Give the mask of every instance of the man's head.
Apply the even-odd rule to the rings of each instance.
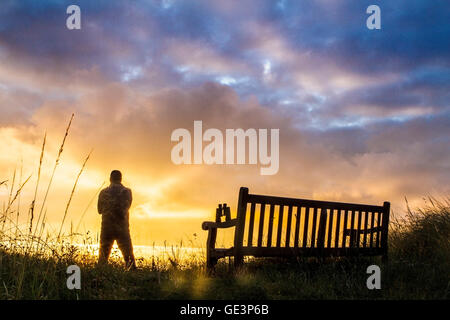
[[[120,171],[118,170],[113,170],[110,175],[110,182],[113,183],[121,183],[122,179],[122,175]]]

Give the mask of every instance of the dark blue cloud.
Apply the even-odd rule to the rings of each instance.
[[[40,1],[26,0],[22,1],[3,1],[0,7],[0,45],[13,62],[16,56],[20,63],[43,72],[71,73],[81,70],[97,69],[112,81],[126,81],[137,88],[184,87],[195,86],[208,81],[218,82],[227,77],[233,79],[228,84],[242,97],[256,96],[261,103],[270,107],[297,109],[297,116],[310,123],[358,123],[358,117],[370,117],[350,113],[359,106],[369,107],[389,117],[392,110],[410,107],[427,107],[440,112],[448,112],[449,97],[450,43],[450,8],[445,1],[414,0],[406,2],[380,1],[297,1],[293,0],[232,2],[226,1],[88,1]],[[170,49],[173,43],[189,43],[195,48],[207,48],[211,55],[240,67],[228,72],[199,68],[182,72],[183,63],[190,60],[194,52],[183,51],[184,60],[174,56]],[[66,6],[77,3],[82,9],[82,31],[70,31],[65,28]],[[336,93],[332,86],[336,77],[359,75],[373,79],[354,88],[345,88]],[[366,28],[366,8],[371,4],[379,4],[382,15],[382,29],[373,31]],[[272,64],[270,81],[263,77],[263,63],[275,54],[279,54]],[[393,74],[392,80],[382,80],[385,74]],[[310,77],[316,84],[307,86]],[[306,53],[310,60],[300,61]],[[298,82],[299,75],[308,78]]]
[[[401,70],[405,68],[410,68],[419,63],[429,63],[449,66],[450,43],[447,39],[450,35],[450,26],[448,22],[450,17],[450,8],[447,2],[440,0],[431,2],[423,0],[414,0],[409,2],[389,1],[341,1],[337,3],[322,1],[315,2],[285,1],[285,8],[284,13],[277,21],[283,29],[290,41],[300,48],[312,50],[318,54],[325,54],[331,59],[335,59],[351,68],[365,73],[370,72],[382,72],[386,69],[393,70]],[[372,4],[378,4],[381,10],[382,29],[374,31],[366,29],[366,8]]]

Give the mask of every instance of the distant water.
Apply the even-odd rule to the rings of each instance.
[[[205,257],[205,249],[201,248],[183,247],[175,246],[171,247],[157,246],[149,246],[137,245],[133,247],[134,251],[136,257],[142,256],[144,258],[148,258],[166,256],[171,256],[178,255],[180,259],[184,259],[201,258]]]
[[[134,254],[136,259],[143,260],[148,263],[170,263],[170,261],[176,261],[177,263],[196,262],[204,262],[206,258],[206,252],[205,248],[186,247],[182,247],[178,245],[155,246],[135,245],[133,247]],[[49,242],[44,245],[37,243],[30,244],[26,242],[14,241],[6,241],[1,243],[1,246],[8,248],[14,248],[17,250],[26,250],[27,247],[31,248],[31,252],[36,252],[45,253],[50,255],[54,252],[58,252],[68,250],[63,248],[71,245],[78,248],[80,253],[84,253],[94,256],[98,256],[98,251],[99,245],[97,244],[61,243]],[[122,255],[116,242],[112,248],[111,257],[114,258],[122,259]],[[49,248],[53,248],[55,251],[53,251]]]
[[[196,261],[200,262],[205,261],[206,256],[206,252],[204,248],[183,247],[177,246],[157,246],[135,245],[133,247],[134,254],[136,259],[143,259],[149,262],[153,261],[161,263],[169,262],[170,259],[180,262],[191,262]],[[89,245],[76,245],[88,251],[94,255],[98,255],[98,244],[93,244]],[[116,243],[115,242],[111,254],[112,257],[121,258],[121,253]]]

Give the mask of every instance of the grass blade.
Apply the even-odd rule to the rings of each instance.
[[[43,159],[45,149],[47,132],[45,132],[42,146],[41,151],[39,163],[38,170],[37,180],[34,195],[34,197],[31,204],[30,211],[30,219],[29,232],[31,235],[32,231],[32,228],[34,216],[34,211],[37,194],[40,180],[41,170]]]

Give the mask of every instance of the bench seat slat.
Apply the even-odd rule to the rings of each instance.
[[[382,227],[375,227],[373,228],[368,228],[367,231],[368,233],[373,232],[375,233],[376,232],[382,231]],[[346,236],[350,236],[352,232],[356,234],[357,231],[354,229],[345,229],[344,231],[344,235]]]
[[[222,258],[228,256],[233,256],[234,254],[234,248],[232,247],[230,248],[215,248],[211,253],[212,257],[217,258]]]

